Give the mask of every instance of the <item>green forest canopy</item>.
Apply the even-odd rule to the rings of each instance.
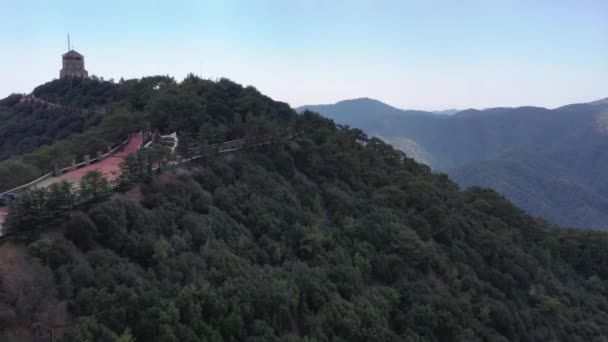
[[[251,117],[254,111],[267,111],[271,116],[273,108],[268,108],[267,98],[261,96],[253,87],[239,88],[242,93],[239,98],[233,97],[236,87],[232,82],[223,79],[216,83],[191,76],[178,85],[171,77],[156,76],[124,81],[117,84],[87,79],[64,79],[52,81],[33,90],[36,97],[54,103],[63,105],[67,108],[77,108],[83,118],[93,115],[96,119],[84,129],[79,125],[63,127],[60,135],[48,123],[30,127],[23,115],[14,115],[18,124],[24,126],[20,130],[22,136],[37,136],[37,142],[25,149],[10,140],[10,135],[0,139],[0,151],[13,158],[0,162],[0,192],[26,183],[46,173],[53,171],[55,163],[60,167],[69,166],[73,159],[81,160],[85,154],[95,155],[97,151],[106,151],[107,146],[119,144],[130,134],[142,130],[159,130],[165,133],[179,131],[186,144],[193,142],[196,146],[202,139],[211,143],[243,136],[256,119]],[[43,113],[54,127],[70,118],[66,110],[39,108],[29,121],[39,122]],[[14,112],[23,107],[10,97],[0,102],[0,116],[4,102]],[[7,130],[14,131],[13,121],[3,121],[0,125],[0,132]],[[89,110],[103,108],[107,112],[102,118]],[[262,131],[269,130],[267,126],[256,124]],[[45,127],[47,131],[39,133],[38,126]],[[29,105],[25,108],[31,111],[33,106]],[[280,110],[291,110],[287,107]]]
[[[563,229],[532,218],[490,189],[473,188],[462,191],[444,174],[436,174],[378,139],[365,136],[360,130],[344,127],[309,111],[298,116],[287,106],[227,80],[212,82],[193,78],[161,88],[141,103],[142,118],[153,128],[196,135],[204,125],[225,128],[231,137],[257,132],[279,136],[282,128],[293,127],[298,134],[292,139],[225,157],[207,158],[189,168],[154,176],[123,193],[78,208],[61,219],[38,226],[39,233],[54,231],[60,234],[32,234],[26,244],[34,272],[25,286],[0,286],[0,317],[7,333],[38,322],[52,327],[48,313],[64,307],[70,325],[55,329],[62,341],[114,341],[134,338],[139,341],[545,341],[549,340],[600,341],[608,337],[608,300],[605,283],[608,278],[607,234],[599,232]]]

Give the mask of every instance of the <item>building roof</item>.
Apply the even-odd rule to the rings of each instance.
[[[71,50],[61,56],[64,57],[85,57],[79,53],[78,52],[74,50]]]

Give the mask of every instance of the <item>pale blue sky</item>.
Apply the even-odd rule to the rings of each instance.
[[[59,56],[67,50],[66,36],[69,31],[76,50],[84,54],[88,72],[107,78],[129,78],[167,73],[181,80],[189,71],[207,77],[228,77],[240,83],[253,85],[269,96],[293,105],[329,103],[348,98],[373,97],[402,108],[431,109],[530,105],[553,107],[569,103],[589,101],[608,96],[608,0],[399,0],[286,0],[146,1],[2,0],[0,16],[0,80],[0,98],[14,92],[29,92],[37,85],[58,77],[61,61]]]

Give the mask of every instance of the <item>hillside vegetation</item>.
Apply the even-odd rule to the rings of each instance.
[[[358,99],[339,102],[334,105],[310,106],[302,107],[313,109],[341,123],[361,128],[366,132],[382,136],[422,162],[427,162],[435,170],[446,172],[464,186],[477,185],[489,187],[497,190],[533,215],[541,216],[556,224],[585,228],[608,228],[608,211],[605,205],[608,201],[608,181],[605,176],[608,172],[608,134],[606,128],[608,105],[600,100],[594,103],[570,105],[552,110],[536,107],[496,108],[484,110],[467,110],[448,116],[424,112],[400,110],[371,99]],[[398,142],[406,139],[414,142],[404,146]],[[559,180],[553,177],[556,170],[562,170]],[[532,162],[531,156],[538,160]]]
[[[604,193],[587,183],[573,181],[576,176],[571,174],[571,170],[542,155],[535,154],[517,153],[502,156],[496,160],[482,161],[468,164],[450,172],[451,177],[462,186],[469,186],[478,185],[492,188],[504,195],[517,205],[528,210],[538,216],[550,218],[554,221],[570,226],[607,228],[608,218],[608,199]]]
[[[34,93],[39,99],[64,106],[59,108],[52,108],[42,103],[24,104],[17,103],[20,96],[12,96],[0,101],[0,132],[6,132],[0,136],[0,151],[3,156],[11,158],[0,161],[0,192],[5,191],[31,181],[44,174],[54,170],[54,166],[65,167],[70,165],[73,159],[81,160],[87,154],[94,156],[97,151],[106,151],[108,146],[115,145],[123,141],[129,134],[142,129],[141,117],[133,108],[134,98],[127,95],[129,89],[134,87],[151,88],[156,82],[146,79],[124,83],[120,85],[92,80],[62,79],[50,82],[35,89]],[[103,104],[106,114],[98,112],[93,104]],[[146,93],[141,88],[139,97]],[[98,89],[106,91],[101,94]]]
[[[64,139],[75,133],[80,133],[100,123],[102,119],[100,114],[61,108],[50,108],[44,105],[39,104],[19,103],[23,95],[12,95],[0,101],[0,160],[4,160],[13,156],[31,152],[43,145],[48,145],[57,140]]]
[[[122,194],[99,198],[49,221],[34,225],[12,221],[13,240],[0,248],[0,253],[27,248],[21,258],[25,275],[14,276],[0,263],[0,316],[6,340],[37,323],[54,330],[59,341],[359,341],[600,341],[608,338],[608,258],[606,233],[562,229],[531,218],[494,191],[474,188],[462,192],[445,174],[437,174],[376,138],[369,138],[359,130],[342,127],[310,111],[297,116],[286,104],[275,102],[256,91],[226,80],[211,82],[191,77],[180,83],[164,84],[141,105],[151,127],[195,136],[208,126],[234,137],[268,135],[278,142],[224,156],[209,156],[181,170],[141,178]],[[38,199],[41,211],[59,202],[42,193]],[[291,137],[280,134],[289,126],[297,133]]]

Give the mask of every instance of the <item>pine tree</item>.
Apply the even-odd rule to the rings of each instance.
[[[144,159],[144,155],[141,153],[132,153],[127,155],[123,161],[120,165],[121,173],[117,181],[119,187],[125,188],[135,183],[144,179],[146,172],[146,167]]]
[[[103,198],[107,196],[111,193],[111,188],[109,183],[100,171],[96,170],[87,172],[82,178],[81,177],[79,195],[83,202],[94,201]]]
[[[47,204],[48,194],[48,190],[41,188],[33,188],[19,197],[11,203],[5,224],[5,231],[6,235],[13,235],[17,238],[25,237],[29,237],[34,233],[38,232],[43,224],[48,222],[52,217],[48,210]]]
[[[126,328],[123,333],[114,340],[114,342],[135,342],[135,338],[134,338],[130,329],[128,328]]]
[[[52,184],[48,189],[46,206],[48,210],[50,215],[54,216],[58,216],[63,215],[68,211],[74,208],[76,204],[76,195],[73,190],[71,185],[65,181],[60,182]]]

